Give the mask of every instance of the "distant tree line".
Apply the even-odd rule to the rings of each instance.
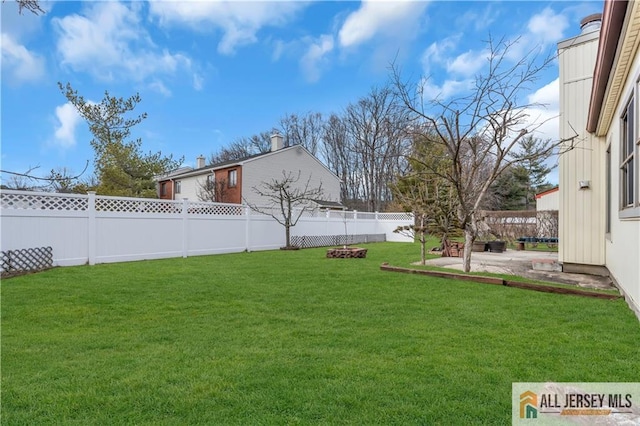
[[[290,113],[283,116],[272,129],[252,136],[239,138],[209,156],[208,161],[212,164],[241,158],[270,151],[271,147],[270,137],[275,132],[282,134],[285,146],[301,145],[318,158],[342,180],[341,198],[346,207],[367,211],[383,211],[393,200],[392,188],[389,184],[408,170],[407,156],[412,145],[407,129],[410,124],[406,111],[401,107],[389,86],[373,89],[365,96],[346,106],[343,111],[325,116],[318,112],[309,112],[305,114]]]

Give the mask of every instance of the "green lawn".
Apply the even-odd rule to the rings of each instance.
[[[382,261],[404,267],[419,257],[418,244],[382,243],[369,245],[368,259],[325,259],[323,249],[261,252],[55,269],[42,273],[2,281],[2,424],[244,424],[510,424],[512,381],[637,381],[640,368],[640,324],[622,300],[608,301],[379,271]]]

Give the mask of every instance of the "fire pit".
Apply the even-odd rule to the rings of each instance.
[[[355,247],[344,247],[340,248],[332,248],[327,250],[326,258],[365,258],[368,249]]]

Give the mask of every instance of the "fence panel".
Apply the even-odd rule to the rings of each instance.
[[[230,204],[130,198],[88,195],[42,193],[22,191],[0,190],[1,222],[1,247],[3,251],[46,246],[52,247],[53,266],[63,266],[173,257],[243,251],[277,249],[285,244],[285,229],[270,216],[251,211],[246,206]],[[329,236],[334,239],[346,235],[355,242],[363,235],[371,240],[367,235],[385,234],[385,239],[393,241],[410,241],[405,236],[401,239],[392,232],[397,226],[412,223],[412,216],[406,214],[366,213],[351,211],[327,211],[313,210],[304,213],[295,227],[291,228],[291,237],[316,236]]]

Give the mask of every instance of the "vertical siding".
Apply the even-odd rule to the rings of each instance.
[[[611,143],[611,228],[609,237],[606,242],[606,265],[614,279],[624,290],[627,296],[632,299],[632,304],[640,314],[640,218],[627,219],[623,220],[619,218],[619,208],[621,204],[620,193],[620,182],[621,145],[622,141],[620,122],[624,106],[633,93],[635,83],[640,77],[640,58],[636,55],[630,72],[625,83],[608,132],[606,140]],[[635,92],[636,110],[636,132],[640,131],[638,124],[640,93]],[[640,184],[640,177],[636,183]]]
[[[604,177],[605,153],[606,147],[603,139],[590,134],[585,130],[591,93],[592,79],[598,44],[598,38],[577,37],[571,47],[559,48],[560,87],[560,138],[565,139],[579,135],[564,145],[560,159],[559,179],[561,196],[559,219],[559,262],[598,265],[605,265],[605,209],[606,183]],[[590,181],[590,189],[580,189],[578,183],[585,180]]]
[[[253,204],[259,204],[264,203],[252,188],[259,187],[262,182],[281,178],[283,170],[294,173],[295,177],[300,172],[299,186],[304,186],[311,176],[310,187],[316,187],[322,184],[325,201],[340,201],[340,180],[334,175],[305,150],[301,148],[294,147],[277,152],[272,155],[257,158],[243,164],[243,171],[242,194],[247,201]]]

